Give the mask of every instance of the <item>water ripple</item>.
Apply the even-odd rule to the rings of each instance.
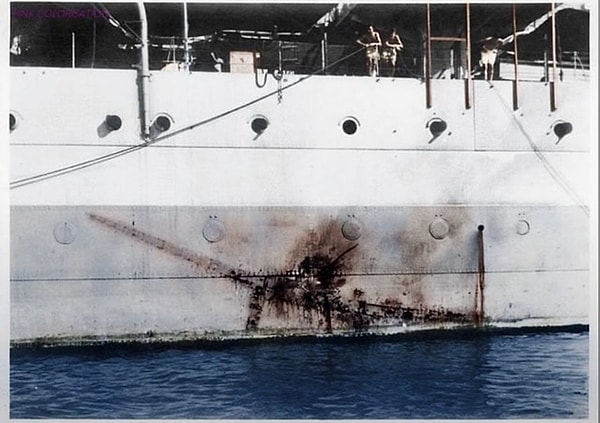
[[[334,343],[328,342],[270,343],[207,349],[182,349],[174,348],[139,351],[125,349],[11,350],[10,413],[12,418],[139,418],[276,419],[311,419],[466,418],[586,418],[588,411],[588,333],[551,333],[530,335],[477,337],[470,339],[432,339]]]

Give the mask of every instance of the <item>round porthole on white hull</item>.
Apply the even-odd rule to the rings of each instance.
[[[449,225],[447,221],[440,217],[438,217],[433,220],[429,226],[429,231],[431,235],[434,239],[440,240],[445,238],[449,231]]]
[[[440,136],[447,128],[447,123],[442,119],[438,117],[434,117],[427,122],[426,126],[430,131],[434,138],[436,138]]]
[[[524,219],[522,219],[518,221],[516,226],[516,230],[519,235],[525,235],[529,233],[530,229],[530,225],[528,221]]]
[[[9,130],[12,132],[17,127],[18,121],[16,117],[13,113],[10,113],[9,116]]]
[[[252,117],[250,124],[250,126],[252,130],[257,136],[260,135],[266,131],[270,124],[269,120],[264,116],[262,115],[257,115]]]
[[[71,223],[64,221],[66,222],[61,222],[55,225],[53,232],[53,236],[57,242],[64,245],[71,244],[76,238],[75,228]]]
[[[354,135],[358,130],[360,126],[359,122],[356,118],[351,116],[346,116],[348,117],[343,118],[339,125],[343,132],[347,135]]]
[[[341,230],[343,235],[347,240],[354,241],[358,240],[362,234],[362,227],[360,223],[357,219],[352,218],[345,221],[342,225]]]
[[[217,242],[221,240],[225,237],[225,228],[223,224],[216,220],[212,219],[206,223],[202,231],[202,234],[206,241],[213,243]]]

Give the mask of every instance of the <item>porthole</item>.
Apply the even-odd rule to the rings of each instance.
[[[263,116],[256,116],[252,118],[250,126],[251,126],[252,131],[258,135],[262,134],[268,127],[270,123],[269,122],[267,118]]]
[[[11,111],[9,114],[9,128],[10,132],[11,132],[17,128],[21,119],[17,113]]]
[[[74,226],[68,222],[64,221],[66,222],[61,222],[55,225],[53,232],[53,236],[58,243],[65,245],[71,244],[75,239],[76,235]]]
[[[553,130],[554,134],[558,137],[556,144],[558,144],[562,139],[564,137],[569,134],[573,131],[573,126],[570,122],[562,121],[558,121],[553,124]]]
[[[447,235],[449,231],[449,224],[445,219],[440,217],[436,217],[429,225],[429,231],[431,236],[435,239],[440,240],[444,239]]]
[[[436,117],[434,117],[427,122],[426,126],[434,137],[437,137],[443,133],[447,128],[447,124],[443,119]]]
[[[529,233],[530,229],[530,225],[528,221],[524,219],[520,219],[517,223],[516,230],[518,235],[525,235]]]
[[[155,117],[150,126],[150,138],[154,140],[162,134],[170,129],[174,121],[171,116],[165,113],[160,113]]]
[[[213,218],[207,222],[202,230],[202,234],[205,240],[211,243],[219,242],[221,240],[225,237],[225,226],[219,221]]]
[[[106,124],[107,128],[111,131],[115,131],[120,129],[122,125],[122,121],[121,118],[117,115],[107,115],[105,119]],[[169,125],[170,127],[170,122]]]
[[[10,112],[9,117],[9,127],[10,131],[14,130],[15,129],[17,124],[17,120],[14,114]]]
[[[342,120],[341,124],[341,128],[344,133],[348,135],[352,135],[356,133],[359,129],[360,125],[357,119],[353,117],[347,117]]]
[[[352,241],[356,241],[361,237],[362,233],[362,227],[359,221],[354,218],[350,218],[343,223],[341,229],[343,235],[347,240]]]
[[[165,115],[160,115],[156,117],[152,126],[159,132],[164,132],[169,130],[172,122],[170,118]]]
[[[568,134],[572,132],[573,128],[572,124],[568,122],[563,122],[556,124],[554,127],[554,132],[557,136],[561,138]]]

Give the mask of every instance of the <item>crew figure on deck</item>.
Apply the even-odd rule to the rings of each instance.
[[[494,67],[498,52],[499,48],[503,45],[503,40],[499,38],[495,37],[488,37],[482,42],[480,64],[483,68],[484,78],[489,81],[494,79]]]
[[[391,33],[385,42],[382,53],[382,57],[384,62],[387,66],[388,70],[387,74],[392,77],[395,75],[395,71],[397,60],[398,52],[402,50],[404,47],[403,43],[396,31],[394,28]]]
[[[367,70],[369,75],[374,77],[378,75],[379,71],[379,61],[380,59],[379,48],[382,44],[381,38],[379,33],[374,30],[373,26],[369,26],[368,32],[358,39],[357,43],[365,47],[366,55],[366,60]]]

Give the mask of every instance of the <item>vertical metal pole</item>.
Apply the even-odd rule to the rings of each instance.
[[[556,22],[555,3],[553,0],[552,5],[552,42],[552,67],[553,71],[552,74],[552,78],[550,82],[550,107],[551,111],[555,111],[557,109],[556,96],[555,84],[556,80]]]
[[[149,98],[148,85],[150,76],[149,63],[148,38],[148,25],[146,11],[143,3],[141,1],[137,3],[140,16],[141,26],[141,60],[139,72],[140,88],[140,95],[141,105],[140,103],[142,135],[147,142],[150,138],[149,117]]]
[[[468,1],[466,4],[466,39],[467,61],[467,74],[465,92],[465,109],[471,109],[472,86],[472,82],[471,69],[472,65],[471,60],[471,35],[470,28],[471,30],[470,17],[470,5]]]
[[[519,107],[519,103],[518,82],[519,78],[518,69],[518,51],[517,28],[516,5],[517,4],[513,3],[512,8],[513,35],[514,53],[514,69],[513,92],[513,110],[517,110]]]
[[[281,76],[283,72],[283,60],[282,41],[278,41],[278,66],[279,76]]]
[[[431,87],[431,26],[430,5],[428,2],[426,5],[426,39],[425,72],[425,77],[426,99],[426,108],[432,108]]]
[[[189,41],[189,28],[188,17],[187,2],[183,1],[184,13],[184,31],[183,35],[184,51],[184,70],[189,71],[191,63],[191,59]]]
[[[72,32],[72,37],[71,41],[72,41],[71,45],[72,61],[72,68],[75,68],[75,34],[76,33]]]
[[[321,70],[324,71],[327,67],[328,51],[328,43],[327,26],[323,27],[323,31],[321,43]]]
[[[546,32],[544,35],[544,52],[543,59],[544,75],[544,79],[545,83],[549,83],[548,53],[548,49],[547,34]]]
[[[92,53],[91,68],[94,68],[95,64],[96,50],[96,34],[97,30],[96,25],[96,21],[95,19],[91,22],[93,22],[93,28]]]

